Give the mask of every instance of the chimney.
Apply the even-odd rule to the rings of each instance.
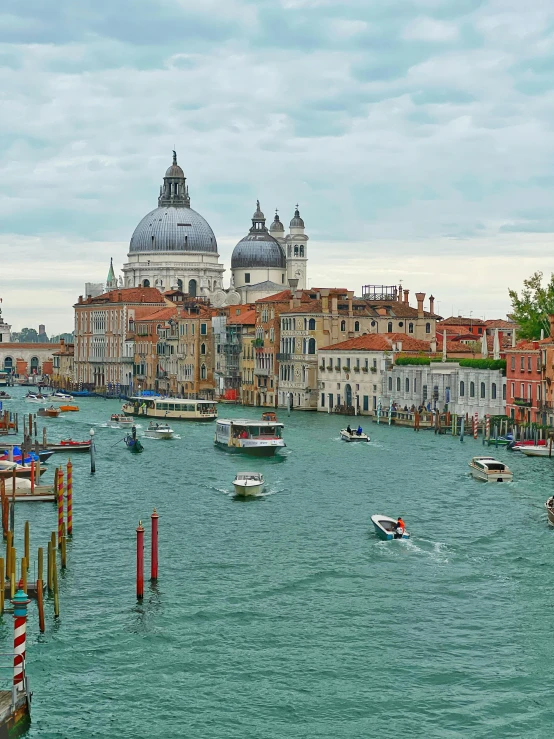
[[[429,309],[430,313],[434,314],[434,303],[435,299],[433,295],[431,295],[429,299]]]
[[[296,290],[293,295],[293,307],[297,307],[301,305],[302,291],[303,290]]]
[[[424,314],[423,308],[423,304],[425,297],[425,293],[416,293],[417,306],[418,314],[418,318],[423,318]]]
[[[292,293],[294,293],[297,289],[299,280],[296,278],[289,278],[288,281],[291,292]]]
[[[430,345],[430,349],[431,353],[435,354],[437,351],[437,344],[436,337],[435,337],[431,340]]]
[[[65,344],[65,342],[64,338],[60,338],[60,347],[63,348]]]
[[[333,315],[337,315],[338,313],[338,299],[336,295],[335,295],[331,297],[331,310]]]
[[[401,283],[398,288],[398,302],[402,302],[403,298],[403,291]]]
[[[322,312],[325,313],[329,313],[329,290],[327,289],[322,289],[321,292],[322,308]]]
[[[353,314],[353,300],[354,292],[352,291],[348,291],[347,296],[348,294],[348,313],[351,318]]]
[[[409,291],[408,289],[404,289],[404,294],[403,301],[405,304],[409,304]]]
[[[533,342],[533,348],[534,350],[538,350],[539,348],[539,341],[535,340]]]
[[[396,344],[397,348],[397,351],[400,352],[402,351],[402,341],[398,341]]]

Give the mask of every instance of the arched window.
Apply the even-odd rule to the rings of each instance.
[[[307,330],[308,328],[308,319],[304,318],[304,330]]]
[[[309,318],[309,330],[315,330],[316,326],[316,322],[315,319],[311,318],[310,320]]]
[[[486,396],[486,387],[484,382],[481,382],[480,387],[480,396],[481,398],[485,398]]]
[[[412,334],[414,333],[414,324],[410,322],[409,325],[409,333]]]
[[[188,294],[192,297],[196,297],[197,295],[197,281],[193,279],[190,279],[188,285]]]
[[[150,281],[148,279],[144,279],[142,285],[144,287],[150,287]]]
[[[8,372],[11,372],[13,368],[13,361],[12,357],[8,356],[4,358],[4,370]]]
[[[394,332],[393,331],[393,326],[392,322],[388,322],[387,332],[390,333]]]
[[[39,371],[39,361],[38,357],[35,356],[31,358],[30,366],[32,375],[33,374],[37,374]]]
[[[291,255],[291,245],[289,244],[287,248],[287,255],[290,259]]]
[[[302,245],[300,245],[300,257],[304,257],[304,246]]]
[[[202,342],[200,349],[201,356],[206,354],[206,345],[203,343]]]
[[[470,397],[475,397],[475,384],[472,380],[472,382],[470,382]]]
[[[399,392],[401,389],[401,381],[400,377],[397,377],[396,388],[397,391]]]
[[[428,335],[431,331],[431,325],[430,323],[426,323],[426,327],[425,330]]]
[[[465,393],[465,385],[464,381],[460,381],[459,395],[460,397],[464,397]]]
[[[392,376],[389,376],[388,381],[388,390],[391,391],[392,391],[393,387],[393,380]]]
[[[204,364],[203,363],[201,367],[201,371],[200,375],[202,380],[205,380],[206,378],[206,365]]]
[[[496,383],[492,383],[491,388],[491,398],[494,400],[496,400],[497,396],[497,388]]]
[[[182,279],[178,279],[177,282],[177,289],[182,292],[183,290],[183,281]]]
[[[314,338],[310,338],[308,342],[308,354],[312,355],[316,353],[316,342]]]
[[[354,330],[355,332],[359,332],[360,330],[360,326],[359,321],[355,321],[354,326]]]
[[[408,393],[409,393],[410,387],[410,383],[409,378],[406,378],[405,383],[405,392]]]
[[[340,327],[341,332],[345,332],[346,330],[346,323],[343,319],[341,322],[341,329]]]

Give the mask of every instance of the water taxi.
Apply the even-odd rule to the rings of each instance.
[[[51,397],[55,399],[66,400],[72,401],[73,400],[73,396],[72,395],[58,390],[58,391],[54,392]]]
[[[169,424],[155,422],[151,422],[148,428],[144,433],[145,437],[157,439],[172,439],[174,436],[174,430],[170,428]]]
[[[264,479],[262,473],[250,472],[238,472],[233,482],[236,495],[241,496],[252,496],[260,494],[264,485]]]
[[[380,514],[371,515],[371,519],[375,529],[377,536],[383,540],[404,539],[409,539],[410,535],[405,529],[401,531],[397,531],[397,520]]]
[[[273,456],[279,449],[283,449],[286,445],[282,438],[283,424],[269,421],[259,421],[243,419],[219,419],[216,425],[214,443],[230,452],[242,452],[259,456]]]
[[[150,418],[207,421],[217,418],[217,410],[215,401],[206,400],[165,398],[158,398],[137,396],[129,399],[122,407],[123,414],[130,416],[144,416]]]
[[[127,416],[120,414],[112,414],[110,418],[110,425],[114,428],[121,428],[123,427],[128,428],[133,427],[134,421],[133,417]]]
[[[347,442],[370,442],[370,437],[366,434],[361,431],[359,434],[357,430],[347,429],[341,429],[340,433],[341,439]]]
[[[513,472],[503,463],[490,457],[479,456],[474,458],[468,463],[474,478],[486,482],[511,482],[513,479]]]
[[[59,408],[55,408],[53,405],[49,407],[42,407],[37,410],[37,415],[46,417],[57,418],[61,412]]]

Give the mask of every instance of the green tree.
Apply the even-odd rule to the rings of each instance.
[[[16,341],[20,343],[37,343],[39,340],[39,336],[36,330],[32,328],[25,327],[20,332],[12,334],[12,340]]]
[[[512,318],[519,326],[518,337],[525,339],[540,339],[542,329],[545,336],[550,336],[550,325],[549,316],[554,314],[554,274],[551,274],[549,282],[543,287],[543,272],[537,271],[530,277],[524,280],[521,294],[509,288],[509,294],[512,305]]]

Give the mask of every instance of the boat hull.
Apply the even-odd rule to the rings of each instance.
[[[367,434],[363,434],[357,435],[356,433],[350,434],[345,430],[341,430],[340,435],[342,440],[348,443],[357,442],[369,442],[370,438]]]
[[[227,442],[221,442],[216,440],[215,445],[224,450],[231,453],[241,453],[259,457],[270,457],[275,455],[280,449],[285,447],[284,443],[277,445],[266,445],[258,442],[256,443],[249,442],[251,443],[234,444],[230,446]],[[244,440],[244,441],[248,442],[250,440]],[[242,442],[243,440],[237,440]]]
[[[540,457],[547,457],[551,456],[550,449],[545,446],[516,446],[515,449],[518,450],[527,456]]]
[[[397,537],[392,531],[389,531],[383,527],[382,522],[387,522],[388,524],[395,523],[394,519],[385,516],[373,515],[371,519],[376,533],[379,538],[384,541],[389,541],[397,539],[401,539],[406,540],[410,538],[409,532],[404,531],[401,537]]]
[[[174,433],[172,430],[170,431],[163,432],[147,431],[143,434],[147,438],[165,440],[169,440],[174,438]]]
[[[470,465],[473,478],[483,482],[492,483],[513,482],[513,473],[497,472],[491,472],[487,474],[483,471],[474,468]]]
[[[249,486],[237,483],[233,483],[234,485],[236,495],[242,497],[246,497],[255,496],[261,494],[263,487],[263,483]]]
[[[545,508],[547,512],[548,520],[549,524],[554,526],[554,510],[552,507],[548,505],[549,501],[548,501],[546,502],[545,503]]]
[[[56,452],[81,453],[89,453],[91,448],[90,442],[83,444],[49,444],[48,446],[49,450]]]

